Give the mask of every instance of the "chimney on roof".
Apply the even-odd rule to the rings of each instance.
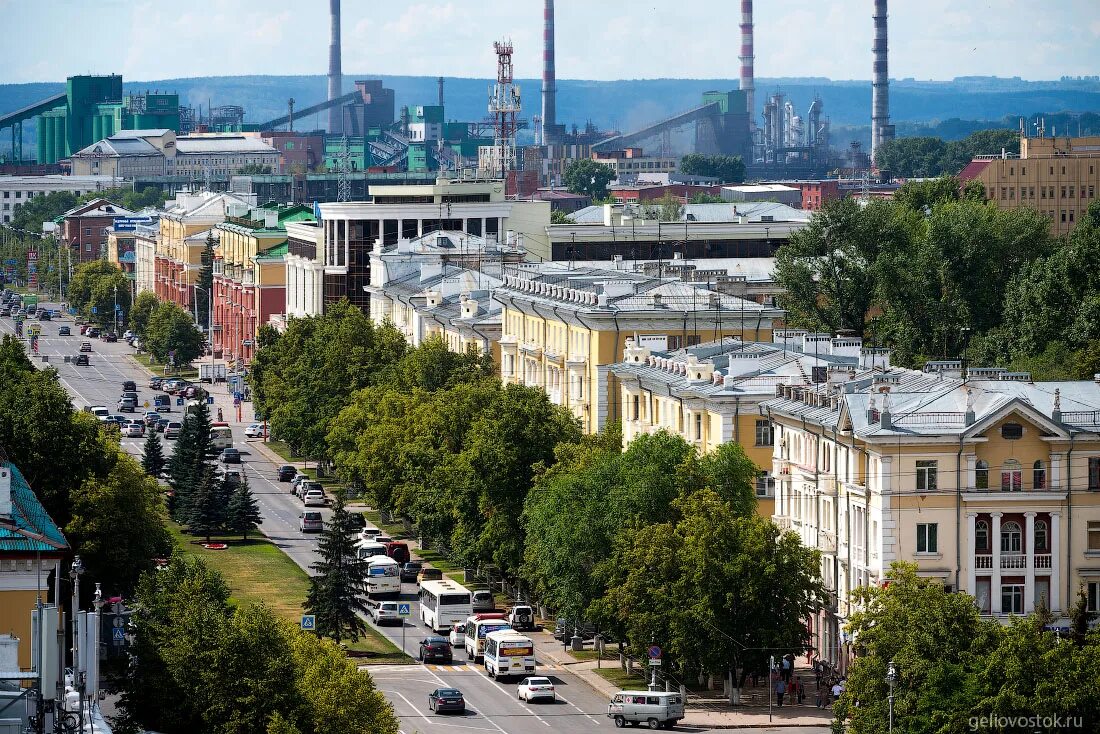
[[[9,466],[0,464],[0,517],[5,517],[10,518],[13,514],[13,505],[11,489],[12,477],[12,472]]]

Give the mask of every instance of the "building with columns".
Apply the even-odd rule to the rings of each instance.
[[[1092,608],[1100,608],[1100,382],[1032,382],[1030,375],[997,368],[970,369],[964,380],[961,362],[929,362],[922,372],[895,368],[829,369],[826,382],[810,385],[780,385],[761,409],[774,423],[773,471],[776,481],[774,520],[783,528],[798,532],[804,543],[822,551],[822,575],[831,592],[825,612],[810,622],[819,656],[845,667],[849,655],[843,627],[853,610],[848,595],[857,586],[887,582],[892,561],[913,562],[923,576],[939,579],[949,590],[971,594],[983,614],[1001,620],[1033,611],[1042,599],[1062,625],[1080,590],[1087,592]]]

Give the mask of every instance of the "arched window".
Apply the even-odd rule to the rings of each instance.
[[[1022,488],[1022,467],[1019,461],[1012,459],[1008,459],[1003,463],[1001,474],[1001,491],[1020,491]]]
[[[988,489],[989,485],[989,466],[987,462],[983,460],[978,460],[975,467],[975,487],[978,489]]]
[[[987,522],[983,520],[978,520],[975,525],[975,549],[978,551],[989,551],[989,527]]]
[[[1000,534],[1001,553],[1018,554],[1022,552],[1022,533],[1019,523],[1012,521],[1004,523],[1001,527]]]
[[[1041,460],[1036,460],[1033,465],[1033,488],[1037,490],[1046,489],[1046,480],[1047,478],[1045,466]]]
[[[1033,553],[1049,553],[1049,548],[1048,543],[1049,541],[1047,521],[1040,520],[1036,520],[1034,524],[1034,546]]]

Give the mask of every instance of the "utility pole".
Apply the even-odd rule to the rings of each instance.
[[[117,334],[118,332],[118,313],[119,313],[117,297],[117,285],[115,285],[113,289],[114,295],[114,310],[113,314],[114,324],[114,333]]]

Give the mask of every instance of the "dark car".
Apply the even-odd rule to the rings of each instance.
[[[354,512],[349,512],[345,525],[347,530],[357,533],[360,530],[366,526],[366,520],[362,513]]]
[[[556,623],[554,633],[554,638],[560,640],[571,638],[574,634],[578,634],[581,638],[586,640],[594,638],[597,632],[596,627],[592,624],[582,620],[577,622],[563,618],[559,618]]]
[[[422,563],[418,561],[410,561],[405,563],[401,566],[400,579],[403,582],[416,582],[422,567]]]
[[[69,326],[61,326],[58,330],[58,336],[71,336],[71,331]]]
[[[453,662],[453,654],[451,645],[448,639],[440,636],[431,636],[422,640],[419,645],[419,660],[422,662],[441,662],[445,664],[449,664]]]
[[[41,310],[38,317],[40,321],[48,321],[52,320],[52,316],[49,311]]]
[[[123,392],[136,392],[137,390],[136,382],[132,380],[125,380],[122,384],[122,388]]]
[[[103,337],[105,342],[114,343],[118,341],[117,335],[113,333],[108,333]]]
[[[162,417],[158,419],[155,425],[155,430],[159,433],[163,433],[171,420],[168,418]]]
[[[156,390],[159,390],[163,381],[163,378],[159,376],[155,376],[150,379],[149,387]]]
[[[223,449],[219,456],[219,462],[227,464],[231,463],[240,464],[241,462],[241,454],[236,448],[228,447]]]
[[[463,694],[458,689],[450,688],[438,688],[430,693],[428,699],[429,709],[437,713],[448,711],[465,712],[465,704]]]
[[[87,354],[79,354],[74,357],[73,363],[78,366],[89,366],[90,362]]]
[[[279,467],[278,472],[278,481],[283,482],[288,482],[292,480],[297,473],[297,468],[290,465],[284,465]]]

